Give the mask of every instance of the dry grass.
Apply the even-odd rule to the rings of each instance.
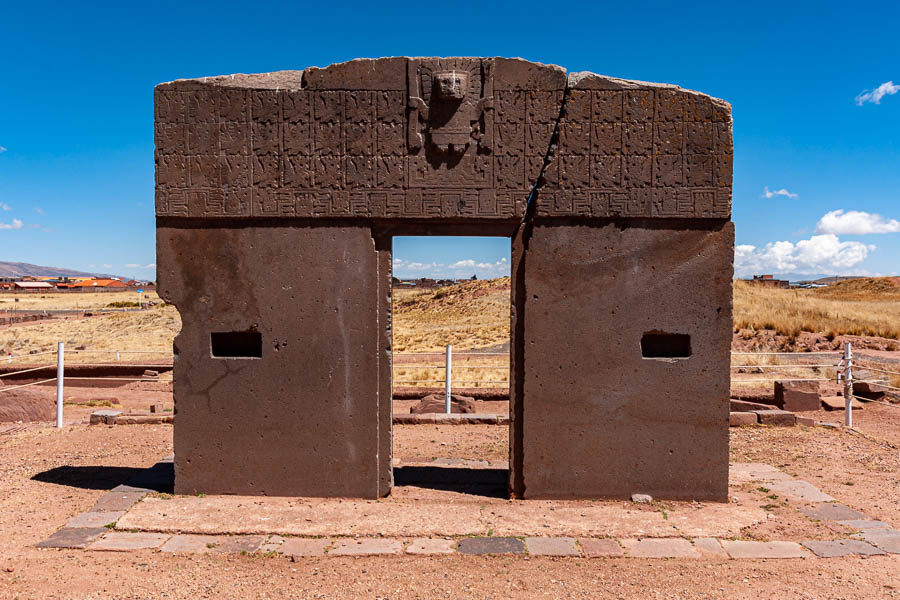
[[[510,329],[510,278],[506,277],[491,280],[473,281],[431,290],[394,290],[393,301],[393,346],[395,352],[410,352],[443,351],[445,344],[453,344],[456,350],[491,347],[509,342]]]
[[[150,354],[123,354],[120,359],[137,362],[159,362],[171,359],[173,339],[181,327],[180,317],[175,307],[165,306],[139,312],[112,313],[88,318],[61,318],[0,329],[0,350],[3,354],[26,355],[32,352],[54,351],[59,340],[66,343],[66,361],[79,363],[98,362],[109,362],[115,360],[115,351],[132,352],[154,352]],[[19,362],[47,364],[55,361],[54,357],[41,356],[15,360]]]
[[[136,303],[138,299],[138,294],[133,291],[126,292],[63,292],[41,293],[0,293],[0,311],[23,310],[60,310],[93,309],[107,308],[111,303],[131,302]],[[143,293],[143,300],[158,303],[162,302],[155,291]]]
[[[745,329],[755,330],[770,329],[780,334],[795,337],[803,331],[820,332],[831,338],[841,335],[873,336],[900,339],[900,287],[893,278],[847,280],[825,288],[789,290],[762,287],[737,280],[734,285],[734,326],[736,330]]]

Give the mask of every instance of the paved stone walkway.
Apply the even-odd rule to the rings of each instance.
[[[61,529],[37,546],[44,548],[74,548],[92,551],[126,551],[149,550],[178,554],[221,553],[271,554],[295,557],[338,556],[466,554],[471,555],[519,555],[596,558],[625,557],[671,559],[799,559],[900,554],[900,531],[839,503],[807,482],[795,479],[770,465],[741,463],[731,465],[730,478],[732,484],[760,482],[785,497],[810,518],[854,528],[858,533],[840,539],[819,541],[751,541],[684,535],[677,537],[648,535],[625,537],[529,536],[522,535],[488,536],[469,535],[420,537],[367,535],[303,537],[261,534],[243,535],[199,535],[192,533],[161,533],[157,531],[124,531],[116,525],[130,509],[147,495],[171,485],[171,457],[126,484],[118,486],[100,498],[89,511],[73,518]]]

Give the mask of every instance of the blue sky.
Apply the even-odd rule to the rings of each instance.
[[[361,56],[410,55],[509,55],[632,79],[674,83],[728,100],[733,105],[735,150],[734,207],[738,274],[757,272],[897,274],[900,269],[900,42],[900,3],[669,3],[421,3],[234,3],[223,1],[212,3],[157,2],[149,3],[19,3],[0,20],[0,36],[6,49],[0,59],[0,260],[20,261],[152,278],[154,274],[152,87],[176,78],[321,66]],[[506,240],[459,240],[453,248],[397,241],[397,260],[448,266],[461,260],[493,265],[509,254]]]

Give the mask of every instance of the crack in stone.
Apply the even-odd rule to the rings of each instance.
[[[526,201],[526,208],[521,222],[514,235],[514,238],[528,224],[532,221],[536,207],[534,197],[542,183],[541,183],[545,172],[552,161],[556,159],[555,155],[559,145],[560,131],[560,127],[561,121],[565,114],[567,100],[569,93],[568,77],[567,77],[559,110],[544,158],[542,166],[533,184],[530,192]]]

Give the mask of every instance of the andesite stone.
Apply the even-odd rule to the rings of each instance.
[[[158,291],[182,316],[182,329],[175,341],[175,492],[257,495],[381,497],[393,486],[391,427],[391,312],[392,238],[398,235],[491,235],[511,238],[510,493],[522,498],[628,498],[636,488],[662,499],[727,500],[729,383],[734,233],[731,215],[733,147],[730,104],[677,86],[625,80],[517,59],[494,57],[359,59],[323,68],[171,81],[154,88]]]

